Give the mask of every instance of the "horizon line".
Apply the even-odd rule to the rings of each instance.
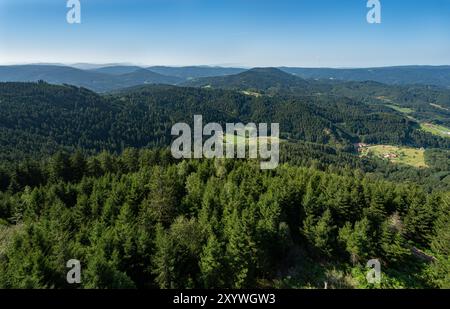
[[[215,64],[186,64],[182,65],[148,64],[142,64],[122,62],[114,63],[76,62],[65,63],[65,62],[60,63],[58,62],[53,63],[45,62],[11,62],[9,63],[0,63],[0,66],[23,66],[27,65],[36,66],[43,65],[51,66],[70,67],[80,69],[82,69],[76,66],[92,66],[92,68],[85,68],[81,70],[86,70],[109,67],[116,66],[134,66],[144,68],[159,67],[180,68],[193,67],[202,68],[200,67],[209,68],[230,68],[241,69],[264,68],[293,68],[316,69],[377,69],[382,68],[405,67],[445,67],[450,66],[450,64],[408,64],[392,65],[370,66],[303,66],[281,65],[275,66],[271,65],[267,66],[253,66],[237,65]]]

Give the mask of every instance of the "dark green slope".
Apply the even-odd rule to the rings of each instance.
[[[280,123],[281,137],[292,141],[299,140],[331,145],[349,151],[353,149],[351,144],[360,141],[375,143],[399,144],[428,147],[448,147],[448,141],[424,133],[418,130],[416,123],[384,106],[366,104],[343,97],[331,96],[263,96],[257,97],[230,90],[192,88],[150,85],[130,88],[114,94],[102,96],[88,90],[71,86],[59,86],[42,83],[0,83],[0,136],[2,155],[9,159],[20,158],[27,154],[38,155],[42,152],[52,152],[59,147],[74,149],[79,147],[93,152],[105,149],[112,151],[120,151],[125,147],[168,146],[172,138],[170,134],[171,127],[178,122],[192,123],[194,114],[202,114],[205,122],[218,122],[224,125],[227,122]]]
[[[177,77],[169,76],[162,75],[151,71],[146,69],[139,69],[133,72],[124,74],[117,76],[117,78],[121,82],[122,88],[127,87],[138,85],[147,84],[177,84],[183,81],[183,79]]]
[[[390,113],[397,113],[391,106],[411,109],[411,115],[401,115],[411,117],[418,122],[427,122],[450,127],[450,90],[434,86],[413,85],[407,86],[400,86],[388,85],[373,81],[353,82],[322,80],[306,80],[274,68],[267,68],[263,69],[253,69],[236,75],[220,77],[202,78],[187,82],[186,86],[221,89],[230,89],[250,92],[252,94],[302,97],[307,96],[328,98],[332,102],[334,97],[347,97],[357,102],[390,107]]]
[[[219,77],[201,78],[190,81],[184,84],[185,86],[220,88],[226,89],[262,92],[269,94],[282,93],[289,93],[296,90],[305,92],[309,89],[310,85],[307,81],[299,78],[275,68],[256,68],[234,75]]]

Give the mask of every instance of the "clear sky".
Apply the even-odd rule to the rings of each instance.
[[[246,66],[360,67],[417,64],[450,64],[450,0],[380,0],[382,7],[382,24],[367,24],[367,0],[81,0],[81,24],[67,24],[66,19],[66,0],[0,0],[0,64],[41,62],[64,63],[86,62],[95,63],[130,63],[152,65],[203,65]]]

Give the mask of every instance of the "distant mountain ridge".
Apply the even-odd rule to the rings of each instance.
[[[113,66],[110,66],[93,69],[89,71],[100,73],[116,75],[126,74],[134,72],[138,70],[142,69],[142,67],[136,66],[126,66],[117,65]]]
[[[35,82],[41,80],[54,84],[68,84],[86,88],[98,92],[106,92],[123,88],[135,86],[143,84],[176,84],[182,81],[180,78],[162,75],[136,66],[136,70],[131,72],[127,71],[123,68],[116,67],[112,69],[94,70],[83,70],[67,66],[45,65],[19,65],[15,66],[0,66],[0,82]]]
[[[293,89],[303,90],[309,87],[309,82],[305,80],[275,68],[255,68],[238,74],[220,77],[200,78],[185,83],[184,86],[207,87],[237,90],[251,90],[269,92],[291,91]]]
[[[177,77],[164,75],[145,69],[141,68],[133,72],[120,75],[116,76],[124,85],[128,86],[132,86],[142,84],[168,84],[172,85],[177,84],[183,81],[183,79]]]
[[[450,88],[450,66],[397,66],[393,67],[367,68],[345,69],[319,68],[296,68],[282,67],[280,69],[288,73],[307,79],[332,79],[346,81],[374,81],[392,85],[422,84],[429,85],[433,85]]]
[[[197,78],[210,77],[230,75],[238,74],[243,72],[247,70],[242,68],[228,68],[220,67],[198,66],[175,67],[159,66],[153,66],[146,68],[152,71],[160,74],[174,76],[188,80]]]
[[[198,66],[177,67],[159,66],[145,67],[130,65],[93,65],[86,64],[69,66],[53,64],[35,64],[27,65],[0,66],[0,82],[31,82],[41,80],[55,84],[70,84],[86,88],[98,92],[107,92],[145,84],[163,84],[196,86],[209,83],[222,83],[226,78],[228,88],[244,87],[251,88],[267,88],[274,85],[270,78],[282,81],[283,87],[307,87],[308,82],[314,84],[317,80],[336,81],[351,81],[358,82],[369,81],[392,85],[430,85],[450,89],[450,66],[410,66],[360,69],[306,68],[285,67],[277,68],[259,68],[253,69]],[[248,73],[256,79],[250,81]],[[255,73],[265,73],[256,78]],[[294,77],[301,77],[302,82]]]

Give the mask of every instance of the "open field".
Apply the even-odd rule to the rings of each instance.
[[[438,125],[437,125],[430,123],[422,122],[409,115],[415,112],[414,111],[414,110],[410,108],[402,107],[399,106],[394,104],[386,104],[386,106],[391,108],[403,114],[404,114],[410,119],[414,121],[419,123],[421,130],[425,131],[438,136],[446,138],[450,138],[450,129],[446,127]],[[430,103],[430,105],[436,108],[444,110],[449,110],[439,105]],[[384,100],[387,101],[389,100]]]
[[[249,91],[241,91],[241,93],[248,96],[260,97],[263,95],[259,93],[258,92],[250,91]]]
[[[375,156],[384,159],[386,159],[393,163],[404,164],[416,167],[418,168],[423,167],[428,167],[425,162],[425,158],[424,156],[425,150],[423,149],[385,145],[376,145],[370,146],[364,148],[362,152],[362,156]]]
[[[442,110],[446,110],[449,111],[449,109],[437,104],[430,103],[430,105],[434,107]]]
[[[450,128],[430,123],[427,123],[421,122],[409,115],[415,111],[413,109],[409,108],[402,107],[392,104],[385,105],[399,112],[404,114],[410,119],[419,123],[421,130],[425,131],[438,136],[446,138],[450,138]],[[437,104],[432,104],[430,103],[431,106],[444,110],[449,110]]]
[[[410,108],[397,106],[398,105],[388,104],[389,105],[385,105],[401,113],[408,114],[410,114],[414,112],[414,110]]]
[[[422,130],[442,137],[450,138],[450,128],[449,128],[442,126],[429,123],[421,123],[420,125]]]

